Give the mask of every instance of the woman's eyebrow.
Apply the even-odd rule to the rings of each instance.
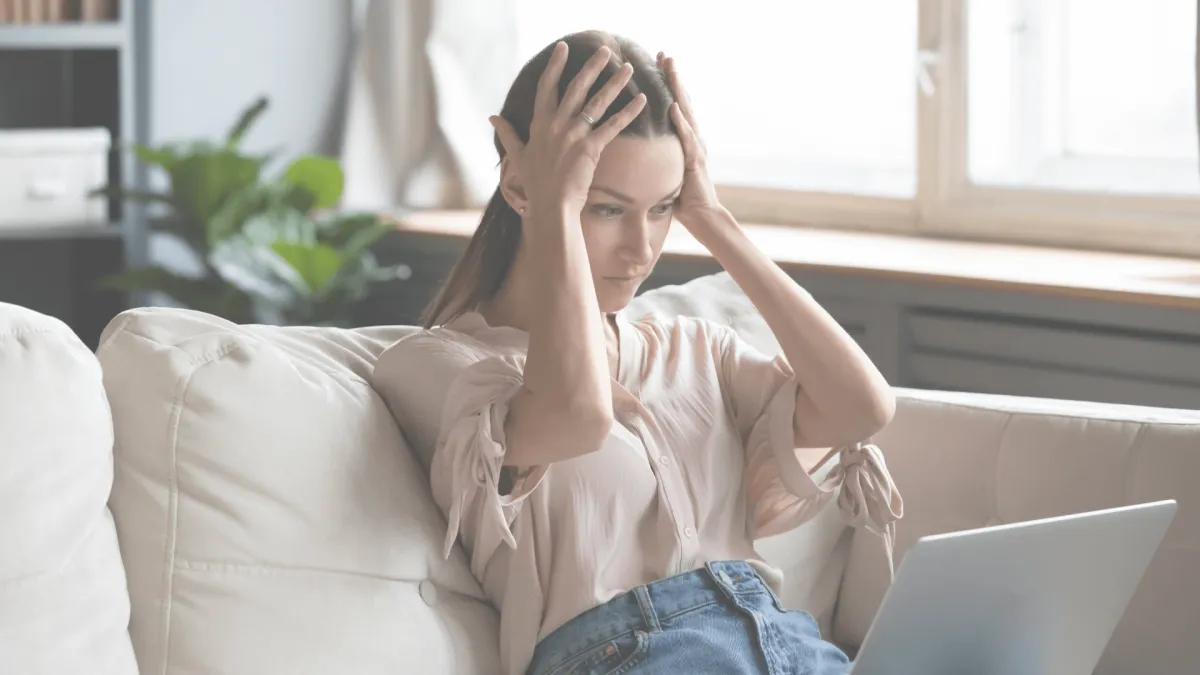
[[[593,185],[590,189],[596,191],[603,192],[625,203],[635,203],[634,199],[617,190],[605,186]],[[666,201],[673,198],[678,195],[682,188],[682,183],[659,201]]]

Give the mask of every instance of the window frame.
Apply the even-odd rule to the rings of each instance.
[[[917,92],[916,193],[913,199],[721,185],[717,189],[725,206],[741,220],[786,225],[801,225],[1072,248],[1098,249],[1147,254],[1200,255],[1200,197],[1076,192],[1027,187],[972,184],[968,170],[967,0],[920,0],[915,64],[924,70],[932,86],[923,90],[916,72],[912,83]]]

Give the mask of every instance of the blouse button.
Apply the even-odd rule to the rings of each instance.
[[[695,535],[695,531],[691,527],[687,527],[684,531],[685,537],[690,538],[691,538]]]
[[[665,467],[669,464],[669,459],[667,456],[663,455],[658,458],[659,464]]]

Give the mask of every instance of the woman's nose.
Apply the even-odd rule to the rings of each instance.
[[[638,216],[634,222],[629,224],[625,241],[626,254],[629,259],[639,264],[648,264],[653,258],[653,250],[652,245],[653,235],[651,225],[646,216]]]

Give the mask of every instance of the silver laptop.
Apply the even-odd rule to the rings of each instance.
[[[854,675],[1089,675],[1094,671],[1115,629],[1174,516],[1175,500],[1156,502],[921,538],[908,550],[857,655],[850,673]]]

